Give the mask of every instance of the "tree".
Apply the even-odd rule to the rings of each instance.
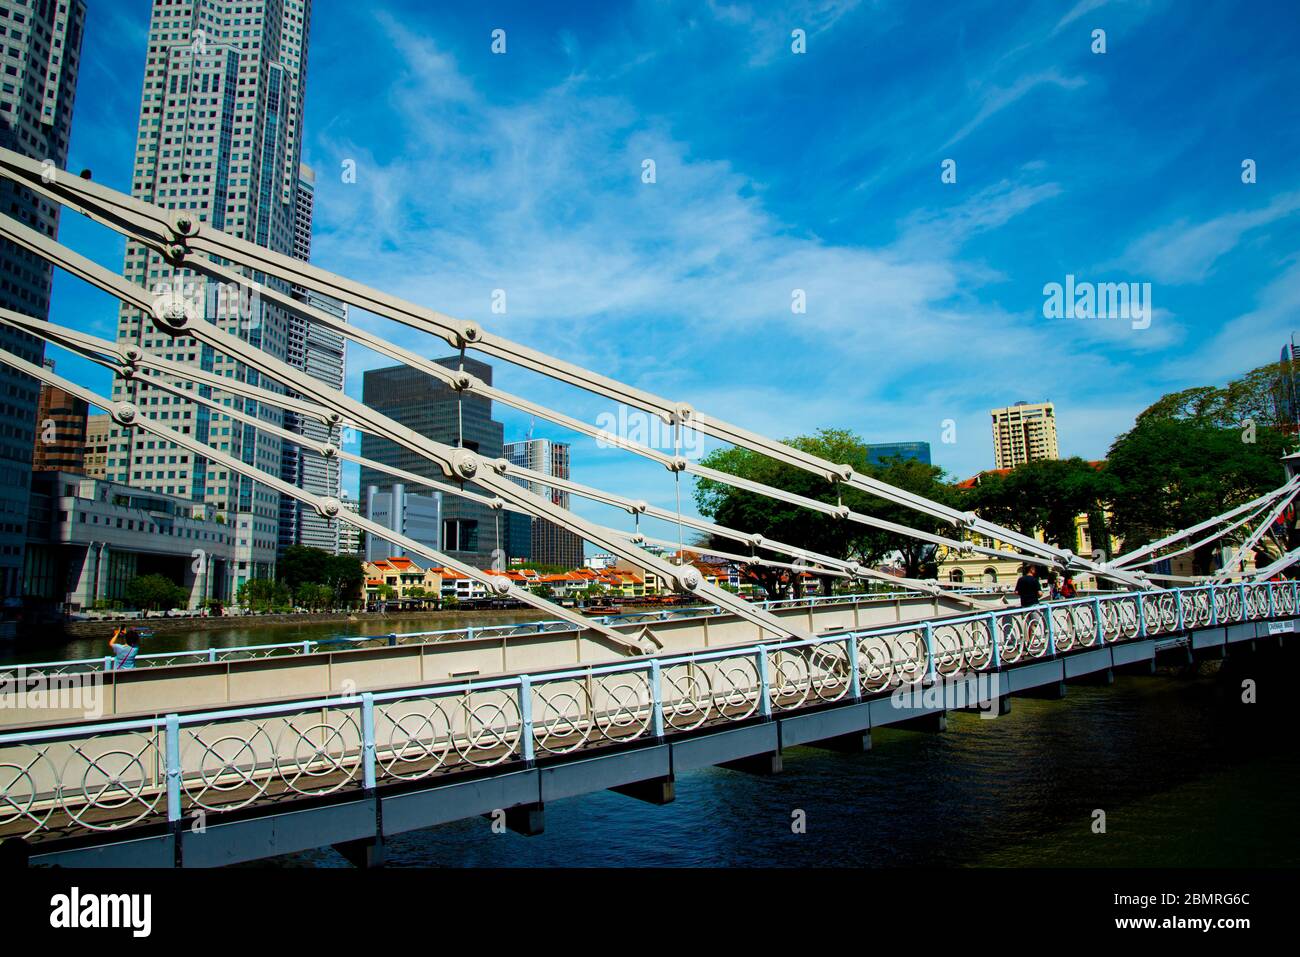
[[[711,479],[696,478],[695,499],[700,512],[725,526],[844,560],[874,563],[893,553],[900,553],[908,576],[919,577],[933,570],[934,547],[901,533],[881,530],[788,504]],[[829,504],[842,504],[854,510],[926,531],[937,531],[942,523],[910,508],[894,504],[857,489],[834,484],[818,476],[743,448],[726,448],[708,454],[702,465]],[[881,465],[872,465],[865,441],[846,430],[823,429],[814,435],[787,440],[787,444],[836,463],[852,465],[854,470],[934,500],[946,501],[952,498],[941,469],[912,459],[892,459]],[[782,594],[787,577],[793,579],[796,595],[803,593],[799,576],[759,565],[746,565],[747,571],[772,595]],[[734,551],[738,547],[731,540],[713,536],[709,546]],[[762,548],[757,557],[789,562],[789,557]],[[829,575],[823,581],[825,593],[830,591]]]
[[[1140,417],[1133,429],[1117,438],[1110,451],[1108,470],[1114,483],[1111,504],[1116,532],[1134,547],[1177,529],[1186,528],[1261,495],[1286,481],[1280,458],[1286,451],[1286,437],[1274,428],[1255,429],[1252,442],[1244,441],[1241,429],[1217,426],[1213,416],[1177,417],[1162,415]],[[1195,574],[1207,574],[1213,570],[1214,541],[1195,549],[1193,560]]]
[[[1105,501],[1111,497],[1111,479],[1105,471],[1078,457],[1061,460],[1038,460],[1020,465],[1006,474],[986,473],[980,477],[974,489],[969,490],[967,506],[985,518],[1031,536],[1040,528],[1046,541],[1061,548],[1079,552],[1076,521],[1079,515],[1100,515]],[[1093,528],[1090,517],[1090,534],[1102,533],[1102,537],[1093,541],[1105,541],[1104,528]]]
[[[186,604],[188,600],[188,592],[162,574],[148,574],[141,576],[137,576],[127,582],[125,589],[125,598],[128,603],[141,610],[149,610],[168,609]]]
[[[276,582],[269,579],[250,579],[239,586],[237,590],[237,600],[242,607],[259,612],[286,609],[290,606],[291,594],[287,586],[282,582]]]
[[[1140,425],[1153,420],[1189,420],[1226,429],[1245,429],[1250,422],[1256,429],[1294,426],[1286,412],[1290,399],[1290,374],[1286,363],[1275,362],[1255,369],[1221,387],[1201,386],[1167,394],[1138,415],[1135,423]]]

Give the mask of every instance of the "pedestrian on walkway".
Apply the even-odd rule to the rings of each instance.
[[[1041,588],[1036,572],[1037,568],[1025,564],[1022,568],[1022,573],[1015,585],[1015,590],[1020,598],[1022,608],[1038,604]]]

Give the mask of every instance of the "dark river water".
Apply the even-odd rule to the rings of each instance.
[[[1300,863],[1300,828],[1295,811],[1300,769],[1286,707],[1239,704],[1239,678],[1192,676],[1120,677],[1112,688],[1072,687],[1065,701],[1014,700],[1012,714],[991,720],[970,714],[952,714],[946,734],[878,730],[871,753],[847,757],[803,748],[786,751],[784,773],[767,779],[715,768],[680,775],[674,803],[658,808],[609,791],[552,803],[546,809],[543,835],[494,834],[487,819],[468,820],[392,839],[387,850],[390,867],[594,866],[1293,866]],[[349,866],[331,849],[277,859],[286,867]],[[1096,810],[1105,811],[1105,834],[1093,833]],[[806,833],[793,833],[796,811],[803,811]]]
[[[544,835],[494,834],[487,820],[476,818],[398,837],[388,843],[389,866],[964,866],[1294,866],[1300,863],[1300,762],[1291,729],[1290,691],[1286,679],[1300,659],[1294,651],[1266,658],[1244,657],[1150,677],[1121,677],[1109,688],[1072,686],[1063,702],[1015,698],[1011,714],[991,721],[972,714],[951,714],[946,734],[877,730],[872,751],[853,757],[800,748],[786,751],[784,774],[765,778],[715,768],[679,776],[674,803],[659,808],[608,791],[549,804]],[[521,617],[518,612],[464,616],[205,632],[155,638],[157,650],[296,640],[334,635],[432,629]],[[103,654],[101,640],[6,650],[9,656],[33,660]],[[270,862],[287,867],[348,867],[338,852],[327,848]],[[1257,704],[1240,703],[1242,678],[1259,679]],[[1097,810],[1105,813],[1105,833],[1094,833]],[[805,834],[791,828],[796,816],[806,823]]]

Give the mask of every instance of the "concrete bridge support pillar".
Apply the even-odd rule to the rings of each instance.
[[[890,726],[897,729],[932,733],[946,732],[948,727],[946,711],[940,711],[905,720]]]
[[[544,805],[539,802],[530,804],[519,805],[505,809],[505,825],[510,830],[527,837],[541,835],[544,831]]]
[[[1048,684],[1016,692],[1017,696],[1034,699],[1047,700],[1062,700],[1066,695],[1066,685],[1065,680],[1049,682]]]
[[[1113,668],[1107,668],[1102,670],[1085,674],[1069,679],[1069,683],[1086,686],[1110,686],[1114,684],[1115,672]]]
[[[872,732],[868,729],[808,743],[808,747],[844,754],[860,754],[870,751],[872,747]]]
[[[728,769],[761,776],[768,776],[781,773],[783,769],[782,755],[779,751],[775,751],[751,756],[723,763],[718,766]]]
[[[369,869],[383,867],[386,863],[386,845],[381,835],[375,837],[333,844],[333,847],[358,869]]]
[[[675,798],[675,778],[671,775],[655,778],[613,787],[609,790],[649,803],[660,806],[673,802]]]

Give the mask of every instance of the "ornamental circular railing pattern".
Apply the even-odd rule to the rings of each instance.
[[[931,678],[945,680],[1134,638],[1174,635],[1182,630],[1294,615],[1300,605],[1294,584],[1232,583],[1169,591],[1110,595],[820,637],[608,664],[526,678],[476,679],[419,692],[323,699],[308,706],[277,705],[184,718],[150,721],[37,732],[49,741],[24,741],[16,734],[0,735],[0,837],[119,830],[176,813],[190,811],[230,812],[262,801],[331,794],[369,780],[414,781],[459,768],[485,768],[535,755],[565,755],[587,746],[638,740],[661,726],[665,734],[841,701],[851,695],[875,696]],[[177,788],[169,799],[166,738],[176,724]]]

